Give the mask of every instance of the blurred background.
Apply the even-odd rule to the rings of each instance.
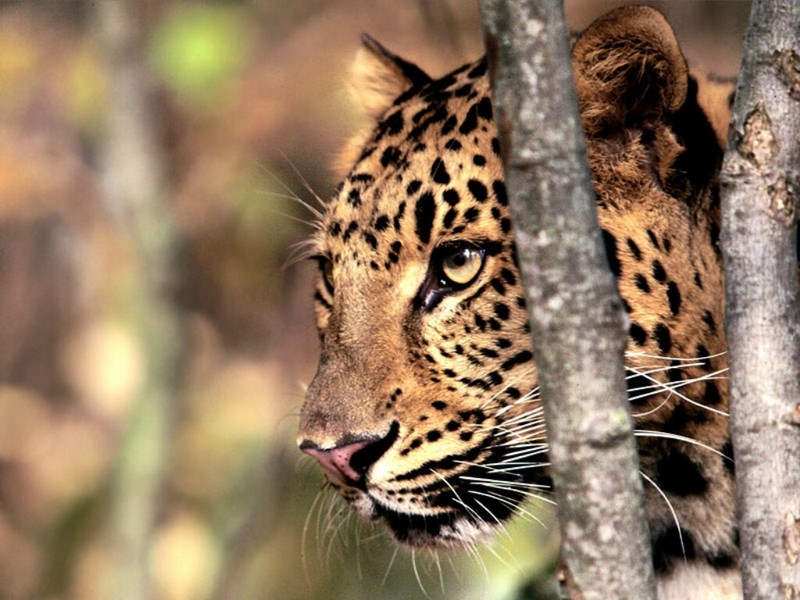
[[[294,447],[303,387],[313,375],[318,349],[311,304],[312,265],[291,261],[292,246],[309,236],[314,208],[331,196],[338,175],[331,167],[347,135],[365,124],[348,97],[347,72],[361,32],[366,32],[437,76],[483,53],[477,4],[464,0],[240,0],[205,2],[158,0],[3,0],[0,4],[0,600],[189,599],[293,599],[522,598],[527,582],[549,568],[558,542],[551,529],[524,518],[490,548],[433,557],[396,550],[383,533],[359,522],[322,488],[321,471]],[[655,3],[673,23],[692,63],[726,74],[736,73],[749,7],[745,2]],[[567,1],[569,26],[577,30],[619,3]]]

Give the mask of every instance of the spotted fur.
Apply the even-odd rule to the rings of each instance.
[[[321,267],[315,298],[323,356],[302,410],[299,445],[327,465],[332,486],[362,515],[385,523],[400,542],[413,546],[456,546],[481,538],[520,510],[520,502],[549,488],[550,480],[529,327],[512,234],[485,59],[434,80],[366,37],[360,90],[377,123],[367,134],[356,138],[352,167],[326,209],[313,245]],[[727,425],[728,404],[720,258],[718,177],[730,87],[709,91],[713,83],[692,77],[670,27],[656,10],[638,7],[618,9],[595,23],[573,43],[573,66],[605,247],[630,321],[627,354],[629,400],[635,419],[656,572],[662,598],[740,598],[738,536],[734,516],[734,466]],[[481,269],[466,285],[456,284],[441,272],[443,262],[466,246],[481,254]]]

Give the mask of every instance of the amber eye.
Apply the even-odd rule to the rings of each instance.
[[[440,271],[445,280],[443,283],[460,287],[470,284],[480,272],[484,262],[485,254],[481,248],[468,243],[458,243],[441,248],[440,261]]]

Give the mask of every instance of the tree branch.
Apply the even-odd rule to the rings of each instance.
[[[722,233],[726,288],[726,333],[730,355],[731,385],[731,429],[736,460],[737,497],[742,543],[743,583],[747,599],[800,598],[800,370],[800,323],[797,260],[797,194],[800,184],[800,55],[800,2],[788,0],[757,0],[753,5],[744,50],[744,58],[722,172]]]
[[[585,600],[617,598],[652,599],[655,594],[637,453],[624,380],[623,352],[626,339],[622,305],[602,247],[591,179],[572,76],[570,50],[562,3],[504,0],[482,0],[481,9],[490,64],[499,133],[506,162],[506,173],[519,258],[531,314],[535,355],[548,432],[549,451],[561,524],[563,551],[579,592]]]

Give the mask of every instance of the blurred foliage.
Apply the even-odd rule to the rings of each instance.
[[[435,557],[396,550],[384,533],[356,520],[322,485],[322,473],[293,446],[303,383],[311,379],[318,349],[312,322],[311,266],[286,263],[293,245],[308,235],[313,217],[295,198],[318,208],[336,184],[329,168],[345,136],[364,123],[347,98],[346,71],[362,30],[438,75],[482,52],[476,7],[458,0],[409,2],[341,0],[278,0],[196,1],[143,0],[134,4],[143,27],[147,60],[156,89],[151,112],[163,153],[169,207],[185,241],[177,268],[178,306],[187,335],[184,369],[149,563],[158,599],[300,599],[517,598],[523,582],[543,569],[557,542],[541,525],[520,519],[489,548]],[[146,351],[126,323],[136,303],[131,291],[136,250],[123,230],[125,216],[110,198],[102,166],[112,79],[106,69],[89,0],[28,1],[0,3],[0,587],[0,600],[90,600],[108,597],[97,584],[110,565],[113,543],[108,532],[111,476],[131,406],[149,372]],[[708,2],[662,5],[704,59],[733,73],[748,7]],[[568,2],[568,15],[580,27],[613,3]]]
[[[243,10],[223,5],[194,5],[189,4],[176,7],[156,25],[152,34],[150,53],[154,70],[170,90],[180,97],[199,106],[209,106],[219,102],[225,84],[231,82],[243,66],[248,57],[251,32],[247,26],[246,15]]]

